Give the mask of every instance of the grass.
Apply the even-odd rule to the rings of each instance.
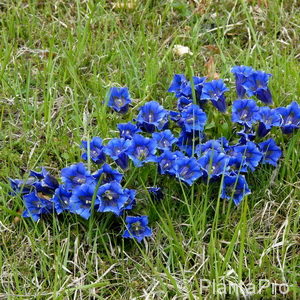
[[[126,186],[138,189],[138,213],[149,215],[155,236],[142,245],[121,238],[122,227],[112,215],[97,215],[87,222],[73,215],[53,216],[36,223],[19,216],[23,209],[22,198],[9,196],[8,177],[21,178],[29,170],[44,165],[57,176],[60,169],[79,160],[81,153],[79,146],[81,140],[97,135],[104,138],[117,136],[116,123],[133,119],[136,109],[123,116],[109,112],[102,103],[110,86],[129,86],[135,108],[154,98],[170,109],[175,107],[175,99],[166,91],[174,73],[207,75],[208,67],[214,69],[232,88],[233,80],[230,70],[232,65],[243,64],[272,73],[271,88],[276,106],[285,105],[294,100],[299,102],[300,86],[299,64],[300,8],[296,0],[259,2],[242,0],[214,1],[146,0],[130,5],[118,5],[117,1],[73,1],[3,0],[0,5],[0,32],[1,36],[0,59],[0,241],[0,299],[138,299],[217,299],[222,297],[212,285],[209,289],[201,289],[201,279],[209,280],[219,287],[224,284],[236,287],[228,298],[247,298],[247,284],[252,283],[256,286],[256,297],[272,298],[276,290],[278,298],[299,299],[300,269],[299,142],[300,132],[292,136],[284,136],[276,129],[272,134],[284,150],[284,158],[277,169],[264,166],[247,177],[252,192],[238,208],[218,198],[219,184],[184,186],[175,181],[153,176],[156,171],[154,166],[137,169],[134,174],[126,174]],[[234,137],[234,130],[228,128],[229,112],[224,116],[210,109],[208,136]],[[144,188],[154,184],[163,185],[166,196],[162,203],[152,203]],[[176,57],[171,50],[175,44],[187,45],[195,55],[191,57]],[[277,288],[257,290],[266,278]],[[279,285],[284,283],[290,286],[288,295],[279,295]],[[228,96],[229,103],[235,99],[233,87]],[[205,64],[211,58],[215,64]]]

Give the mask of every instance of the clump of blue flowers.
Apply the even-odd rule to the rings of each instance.
[[[207,184],[218,181],[221,185],[220,197],[239,205],[246,196],[252,194],[246,178],[262,164],[268,164],[276,168],[282,155],[282,150],[275,140],[273,133],[280,128],[283,134],[291,134],[300,128],[300,105],[295,101],[285,107],[271,107],[273,100],[269,86],[270,74],[245,66],[234,66],[231,71],[234,75],[237,99],[228,105],[226,98],[229,89],[222,79],[209,81],[206,77],[192,77],[191,82],[182,74],[175,74],[168,90],[178,100],[171,109],[166,109],[156,101],[148,101],[139,107],[136,118],[127,123],[117,124],[118,135],[108,140],[96,136],[89,140],[83,140],[81,144],[83,161],[64,167],[60,173],[60,179],[57,179],[44,168],[39,171],[30,171],[27,180],[10,179],[12,194],[22,196],[25,208],[23,215],[37,221],[43,216],[55,213],[60,214],[67,212],[78,215],[87,220],[94,214],[111,214],[120,220],[124,230],[122,236],[141,242],[146,238],[154,234],[149,226],[148,216],[137,214],[138,202],[143,201],[140,197],[148,192],[148,199],[156,203],[163,201],[165,188],[156,185],[151,187],[127,187],[125,173],[134,174],[136,168],[142,168],[149,164],[156,166],[158,176],[176,179],[181,185],[189,187],[195,184]],[[231,130],[234,134],[230,141],[223,137],[215,137],[209,140],[210,110],[215,109],[214,114],[226,112],[231,107]],[[128,89],[113,87],[109,90],[107,104],[113,112],[126,114],[132,102]]]

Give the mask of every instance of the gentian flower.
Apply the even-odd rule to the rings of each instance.
[[[114,138],[108,142],[107,146],[105,146],[103,150],[105,154],[111,157],[122,169],[126,169],[128,166],[128,156],[126,152],[131,143],[131,141],[130,140],[126,140],[122,138]]]
[[[251,193],[245,178],[243,175],[234,175],[232,176],[226,176],[224,177],[222,191],[221,198],[226,199],[232,199],[236,205],[237,205],[241,202],[244,197],[245,196]]]
[[[200,168],[200,166],[195,158],[179,158],[175,160],[175,164],[174,168],[176,177],[183,181],[189,185],[192,185],[194,181],[201,177],[203,173],[202,172]]]
[[[22,180],[9,178],[11,188],[13,191],[12,195],[19,194],[24,195],[28,194],[34,190],[34,186],[33,184],[37,181],[36,178],[29,178],[26,180]]]
[[[81,216],[85,219],[89,218],[91,214],[92,205],[93,203],[96,210],[100,202],[99,196],[97,195],[96,186],[95,184],[87,183],[80,186],[79,186],[74,189],[71,198],[70,196],[69,206],[69,210],[73,213],[75,213]]]
[[[257,167],[262,157],[262,154],[257,147],[254,142],[249,141],[244,145],[236,146],[234,147],[234,151],[237,153],[241,153],[243,156],[245,160],[246,165],[253,171],[254,171],[256,167]]]
[[[128,88],[124,87],[119,88],[115,87],[112,87],[109,92],[109,96],[108,105],[110,107],[117,112],[121,113],[125,113],[128,111],[129,105],[132,101],[131,101],[129,93]]]
[[[219,111],[224,112],[226,111],[226,98],[224,94],[225,92],[229,90],[224,83],[223,80],[219,79],[220,80],[214,80],[210,82],[205,82],[203,85],[201,97],[200,99],[203,100],[211,100],[212,103]]]
[[[199,77],[193,76],[193,81],[196,94],[196,96],[197,100],[201,100],[201,97],[203,86],[207,78],[208,77]]]
[[[179,125],[183,127],[186,132],[199,131],[203,131],[205,123],[206,123],[207,119],[207,117],[205,113],[198,105],[192,104],[187,109],[183,110],[181,114],[181,118],[179,122]]]
[[[135,195],[136,197],[136,190],[130,189],[125,188],[124,191],[124,192],[128,197],[127,201],[124,204],[124,208],[123,206],[122,211],[125,210],[129,210],[133,209],[133,208],[136,204]]]
[[[178,138],[177,146],[178,146],[181,151],[185,151],[188,156],[192,156],[196,149],[196,145],[198,145],[204,137],[204,134],[200,131],[185,132],[184,127]]]
[[[268,107],[260,107],[259,114],[259,119],[258,136],[260,137],[264,137],[270,131],[273,126],[280,126],[282,122],[282,118],[278,112],[274,109],[272,109]]]
[[[125,238],[135,238],[140,244],[143,239],[143,238],[148,237],[152,235],[152,231],[148,226],[148,217],[146,216],[135,217],[133,216],[127,216],[125,220],[126,224],[126,229],[123,234],[122,236]]]
[[[146,189],[149,193],[150,197],[152,201],[157,201],[162,200],[163,196],[164,196],[161,188],[157,187],[150,187]]]
[[[190,98],[192,97],[192,90],[189,82],[183,74],[175,74],[171,83],[170,88],[169,86],[168,92],[170,92],[174,93],[177,98],[179,98],[182,96]]]
[[[272,104],[273,102],[271,93],[268,87],[268,83],[269,79],[272,75],[261,71],[255,71],[247,77],[247,79],[242,85],[242,86],[246,91],[246,92],[249,97],[256,96],[258,99],[267,104]]]
[[[63,212],[64,211],[68,211],[70,208],[70,197],[72,196],[72,192],[69,191],[65,189],[66,188],[62,185],[61,185],[55,190],[55,194],[52,199],[52,200],[54,204],[56,212],[59,214]]]
[[[180,112],[173,111],[169,110],[168,112],[167,110],[168,115],[172,121],[177,122],[180,120],[181,116]]]
[[[279,159],[282,155],[282,152],[280,148],[273,139],[269,139],[265,141],[260,143],[259,144],[260,151],[263,153],[262,163],[264,164],[267,163],[272,165],[276,167]]]
[[[105,155],[103,151],[102,139],[98,137],[93,137],[93,138],[90,142],[88,141],[82,141],[82,148],[85,148],[83,149],[88,150],[88,145],[90,148],[90,156],[91,160],[97,164],[102,164],[105,160]],[[86,152],[82,154],[82,159],[84,160],[88,160],[88,153]]]
[[[206,177],[215,179],[216,178],[223,174],[226,174],[228,170],[228,166],[229,158],[226,154],[222,153],[217,152],[219,151],[214,150],[210,150],[202,156],[198,161],[199,164],[203,172],[203,173]]]
[[[158,133],[156,132],[152,134],[152,138],[157,141],[157,149],[164,150],[169,150],[173,147],[171,146],[178,141],[178,139],[174,137],[174,136],[170,130],[166,130]]]
[[[220,153],[225,151],[224,150],[223,145],[222,146],[221,141],[217,140],[210,140],[203,144],[198,144],[195,149],[195,152],[199,158],[203,155],[207,153],[210,150],[214,150]]]
[[[98,182],[100,180],[102,185],[106,183],[109,183],[113,181],[116,181],[120,183],[122,181],[123,175],[119,172],[111,167],[110,165],[106,164],[104,164],[98,171],[93,174],[92,175],[94,179]]]
[[[282,116],[283,121],[281,125],[282,132],[285,134],[289,134],[300,127],[300,107],[298,103],[294,101],[289,105],[286,107],[280,107],[275,110]]]
[[[236,91],[239,99],[243,99],[245,95],[246,91],[244,87],[241,85],[244,84],[246,81],[248,76],[250,76],[255,70],[250,67],[241,65],[243,66],[234,66],[231,70],[232,73],[234,74],[235,78]]]
[[[141,132],[141,131],[137,126],[130,122],[126,123],[122,123],[117,125],[117,127],[120,133],[120,138],[128,139],[132,139],[133,135],[137,133]]]
[[[169,121],[167,120],[168,114],[167,112],[158,102],[154,101],[150,101],[141,107],[138,115],[136,120],[138,127],[142,129],[144,131],[151,133],[155,131],[155,129],[160,129],[164,128],[164,125]]]
[[[192,104],[193,104],[193,103],[192,99],[184,97],[185,96],[183,96],[179,98],[177,102],[177,108],[180,112],[181,111],[185,109]]]
[[[256,134],[252,128],[247,126],[248,125],[244,125],[244,129],[236,133],[241,137],[239,141],[239,144],[243,145],[247,143],[249,141],[253,141],[255,138]]]
[[[89,183],[94,181],[93,177],[90,175],[89,171],[87,171],[83,163],[79,163],[72,165],[69,167],[64,168],[61,170],[61,174],[62,180],[65,185],[66,189],[71,189],[86,183]]]
[[[53,212],[53,207],[54,207],[53,203],[50,198],[46,197],[39,197],[36,192],[37,191],[35,191],[23,196],[24,203],[26,208],[22,215],[24,217],[31,217],[34,221],[38,221],[40,218],[42,214],[48,214]]]
[[[141,167],[144,163],[149,162],[153,162],[157,161],[155,156],[157,144],[155,140],[153,139],[143,137],[142,135],[137,134],[133,136],[132,142],[128,149],[127,148],[127,153],[129,157],[133,162],[136,167]]]
[[[175,168],[174,170],[175,165],[175,161],[176,159],[185,157],[185,155],[181,152],[180,151],[172,152],[168,150],[165,150],[157,159],[159,173],[162,174],[166,174],[175,175]]]
[[[38,179],[37,181],[33,183],[33,185],[38,193],[41,193],[45,195],[50,195],[52,196],[57,188],[58,188],[59,184],[56,178],[49,173],[46,169],[42,167],[40,172],[38,172],[31,170],[29,176],[34,177]]]
[[[112,212],[119,216],[121,212],[124,207],[128,202],[129,198],[129,196],[128,192],[125,193],[122,187],[118,182],[114,181],[103,185],[99,187],[98,193],[99,199],[100,197],[100,202],[98,210],[100,212]]]
[[[229,156],[228,155],[229,159],[228,164],[229,170],[228,170],[231,175],[236,175],[240,173],[244,173],[247,172],[247,165],[244,156],[240,153],[235,153]]]
[[[250,99],[244,99],[242,100],[238,100],[234,101],[232,108],[232,121],[250,127],[252,126],[252,124],[258,121],[260,117],[259,114],[259,107],[257,106],[255,101]]]

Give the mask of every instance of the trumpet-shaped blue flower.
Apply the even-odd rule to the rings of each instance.
[[[159,173],[162,174],[166,174],[175,175],[175,168],[174,170],[175,165],[175,161],[176,159],[185,157],[183,153],[179,151],[172,152],[168,150],[165,150],[157,159]]]
[[[178,139],[174,137],[174,136],[170,130],[166,130],[158,133],[156,132],[152,134],[153,139],[156,140],[157,144],[157,149],[164,150],[169,150],[173,147],[171,146],[178,141]]]
[[[250,67],[241,65],[242,66],[234,66],[231,70],[235,77],[235,81],[236,89],[237,94],[240,99],[244,98],[246,91],[244,87],[242,86],[246,81],[248,76],[250,76],[255,70]]]
[[[101,185],[114,181],[121,182],[123,177],[123,175],[119,172],[111,167],[110,165],[106,164],[104,164],[98,171],[93,174],[92,175],[94,179],[98,182],[100,179],[101,181]]]
[[[183,96],[186,97],[191,97],[192,95],[192,90],[189,82],[183,74],[175,74],[172,81],[170,86],[168,90],[168,92],[174,93],[177,98],[179,98]]]
[[[260,143],[259,144],[260,151],[263,153],[262,163],[264,164],[267,163],[272,165],[276,167],[278,161],[282,155],[282,152],[280,148],[273,139],[269,139],[265,141]]]
[[[244,129],[236,133],[241,137],[239,141],[239,144],[243,145],[247,143],[249,141],[253,141],[255,138],[256,134],[254,130],[246,125],[244,125]]]
[[[278,112],[274,109],[272,109],[268,107],[260,107],[259,114],[259,125],[258,130],[257,132],[259,137],[263,137],[268,134],[268,133],[274,125],[275,126],[280,126],[282,122],[282,118]]]
[[[200,168],[200,166],[195,158],[179,158],[175,160],[175,164],[174,168],[176,177],[188,184],[188,185],[192,185],[197,179],[201,177],[203,173],[202,172]]]
[[[22,215],[24,217],[31,217],[34,221],[38,221],[40,218],[42,214],[48,214],[53,212],[54,205],[52,201],[51,202],[51,198],[45,197],[42,195],[38,195],[36,191],[35,191],[23,196],[23,200],[26,208]]]
[[[207,78],[208,77],[201,77],[193,76],[194,90],[195,88],[196,96],[197,100],[201,100],[201,97],[203,86]]]
[[[195,152],[199,158],[203,155],[207,153],[210,150],[214,150],[220,153],[225,151],[221,141],[219,140],[210,140],[203,144],[198,144],[195,149]]]
[[[61,170],[61,174],[62,180],[65,185],[66,189],[71,189],[86,183],[89,183],[94,181],[93,177],[91,176],[89,172],[85,167],[83,163],[79,163],[72,165],[69,167],[64,168]]]
[[[105,155],[103,151],[102,139],[99,137],[93,137],[91,141],[82,141],[82,148],[84,148],[87,152],[84,152],[82,155],[82,159],[84,160],[88,160],[88,147],[90,148],[90,156],[91,160],[97,164],[101,164],[106,160]]]
[[[204,134],[200,131],[185,132],[184,127],[180,134],[178,140],[177,145],[181,151],[185,151],[188,156],[192,156],[196,149],[196,146],[201,142],[204,137]]]
[[[56,189],[58,188],[59,184],[56,178],[49,173],[44,167],[42,167],[40,172],[38,172],[31,170],[29,176],[37,179],[37,181],[33,183],[33,185],[38,193],[41,193],[45,195],[53,195]]]
[[[77,187],[73,190],[72,196],[70,197],[69,206],[69,210],[73,213],[75,213],[81,216],[85,219],[89,219],[89,218],[91,214],[92,204],[93,206],[93,203],[96,210],[100,202],[99,196],[97,195],[96,186],[96,185],[91,183],[87,183]]]
[[[131,141],[130,140],[126,140],[122,138],[114,138],[108,142],[107,146],[105,146],[103,150],[105,154],[111,157],[122,169],[126,169],[128,166],[128,156],[126,152],[131,143]]]
[[[137,126],[130,122],[126,123],[122,123],[117,125],[117,129],[118,128],[120,134],[120,138],[128,139],[132,139],[133,135],[137,133],[141,132],[141,131]]]
[[[99,187],[98,193],[99,199],[100,197],[100,202],[98,210],[100,212],[112,212],[119,216],[121,214],[122,210],[124,207],[129,201],[129,196],[128,192],[124,192],[124,190],[118,182],[114,181],[103,185]]]
[[[289,105],[286,107],[280,107],[275,110],[282,116],[283,121],[281,125],[282,132],[285,134],[289,134],[291,133],[300,127],[300,107],[298,103],[294,101]]]
[[[226,154],[222,153],[217,152],[219,151],[214,150],[210,150],[202,156],[198,161],[199,164],[202,170],[204,175],[209,178],[216,178],[223,174],[226,174],[228,170],[228,166],[229,158]]]
[[[237,206],[240,202],[241,202],[244,197],[245,196],[251,193],[245,178],[243,175],[234,175],[232,176],[226,176],[224,177],[222,191],[221,198],[226,199],[232,199]]]
[[[168,115],[172,121],[177,122],[179,121],[181,117],[181,113],[179,112],[169,110],[168,113]]]
[[[133,136],[132,142],[127,151],[127,153],[129,157],[133,162],[136,167],[141,167],[144,163],[149,162],[153,162],[157,161],[155,156],[157,144],[155,140],[153,139],[143,137],[142,135],[137,134]]]
[[[127,201],[124,204],[124,208],[123,206],[122,211],[126,210],[130,210],[133,209],[136,204],[135,195],[136,197],[136,190],[130,189],[125,188],[124,191],[124,192],[128,197]]]
[[[182,111],[181,116],[179,123],[182,126],[186,132],[199,131],[203,131],[206,121],[207,121],[207,117],[205,113],[198,105],[192,104],[186,109]]]
[[[179,98],[177,102],[177,108],[180,112],[181,111],[185,109],[192,104],[193,104],[193,103],[192,99],[188,98],[182,96],[182,97]]]
[[[115,87],[112,87],[109,92],[109,96],[108,105],[110,107],[115,111],[121,113],[125,113],[128,111],[129,105],[131,102],[130,96],[129,93],[128,88],[124,87],[119,88]]]
[[[268,83],[269,79],[272,75],[261,71],[255,71],[247,77],[247,79],[242,85],[246,92],[249,97],[254,96],[256,96],[258,99],[267,104],[272,104],[273,102],[271,93],[268,87]]]
[[[154,101],[150,101],[141,107],[138,115],[136,120],[138,127],[142,129],[144,131],[152,133],[153,132],[157,129],[161,130],[168,121],[168,114],[167,112],[158,102]]]
[[[11,188],[13,191],[12,195],[18,194],[25,195],[31,193],[34,189],[34,184],[37,180],[36,179],[31,177],[26,180],[15,179],[9,178]]]
[[[245,160],[245,163],[253,172],[261,160],[262,156],[262,154],[257,147],[256,144],[250,141],[245,144],[246,145],[235,146],[234,149],[235,152],[238,153],[242,154]]]
[[[56,212],[59,214],[63,212],[64,211],[68,211],[70,208],[70,197],[72,196],[72,192],[68,191],[63,185],[61,185],[55,190],[55,194],[52,199],[52,200],[54,204]]]
[[[235,153],[227,157],[229,157],[228,165],[229,169],[229,173],[234,175],[236,174],[243,173],[247,172],[247,166],[246,161],[244,157],[241,153]]]
[[[125,220],[126,224],[126,229],[123,234],[122,236],[125,238],[131,238],[135,239],[140,243],[145,237],[149,237],[152,235],[152,231],[148,226],[148,217],[146,216],[135,217],[133,216],[127,216]]]
[[[250,99],[245,99],[243,100],[238,100],[234,101],[232,108],[232,121],[250,127],[252,126],[252,124],[258,121],[260,117],[259,114],[259,107],[257,106],[255,101]]]
[[[205,82],[202,89],[201,100],[211,100],[212,103],[219,111],[224,112],[226,111],[226,98],[224,94],[225,92],[229,90],[224,83],[223,80],[219,79],[220,80],[214,80],[210,82]]]

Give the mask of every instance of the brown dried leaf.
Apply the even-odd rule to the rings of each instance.
[[[218,73],[216,73],[216,68],[214,58],[213,56],[210,56],[208,60],[205,64],[206,72],[206,76],[211,79],[218,79],[220,78],[220,74]]]

